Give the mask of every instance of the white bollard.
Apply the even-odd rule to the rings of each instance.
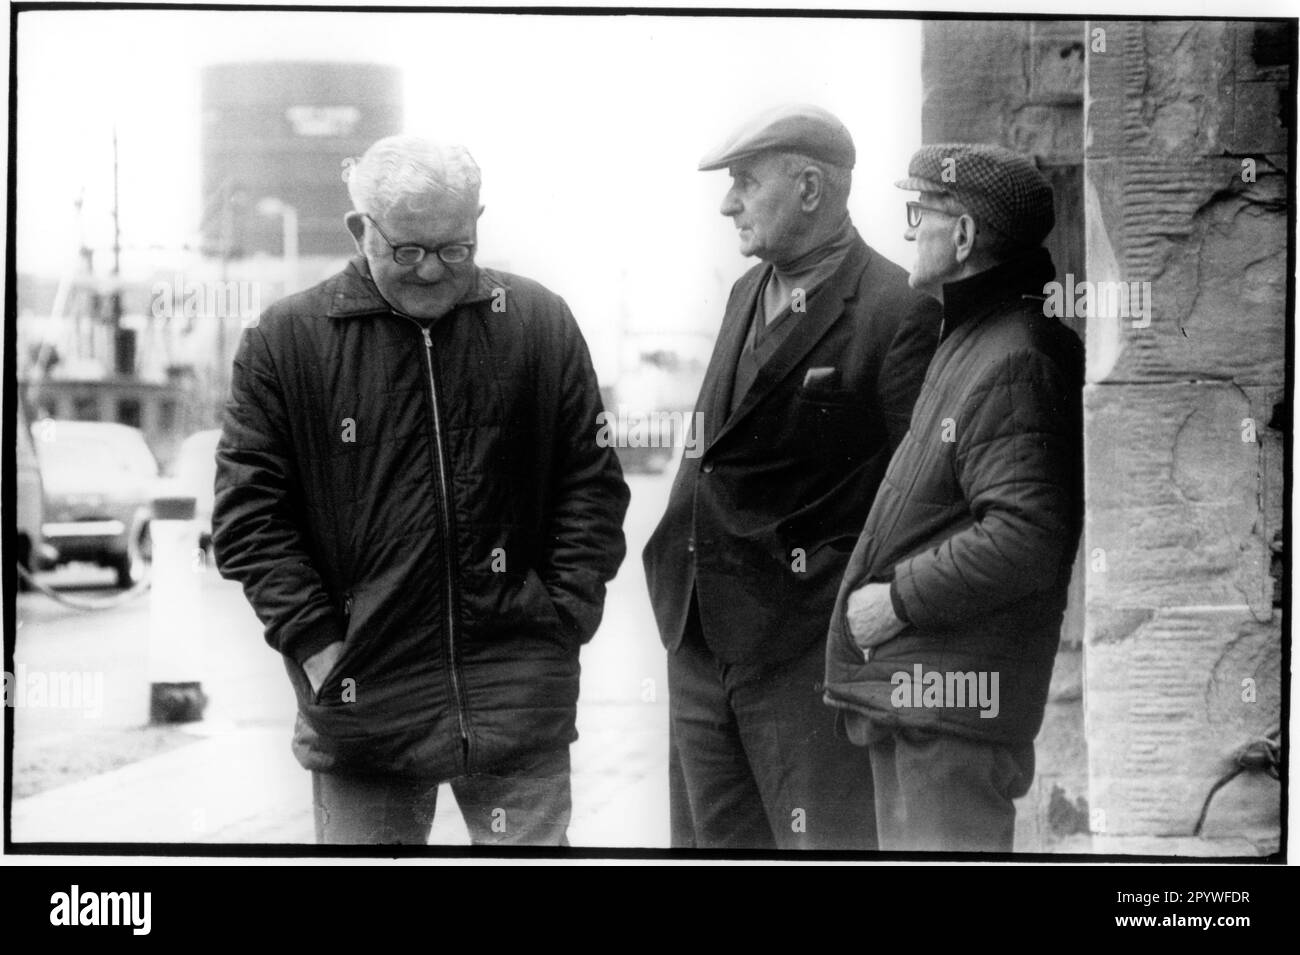
[[[178,495],[155,497],[150,531],[152,544],[149,647],[150,723],[192,722],[202,719],[207,700],[201,686],[202,621],[199,576],[193,569],[193,555],[198,546],[199,529],[195,520],[195,497]]]

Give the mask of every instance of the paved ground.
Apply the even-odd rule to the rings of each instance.
[[[16,842],[231,843],[312,844],[313,838],[310,779],[289,754],[286,727],[206,727],[212,735],[188,745],[79,782],[13,802],[13,837]],[[579,847],[648,848],[667,847],[667,803],[664,734],[648,727],[646,716],[667,718],[662,703],[644,709],[606,704],[584,709],[582,736],[573,753],[574,814],[569,841]],[[468,845],[468,838],[449,788],[444,786],[430,841],[431,845]]]
[[[198,669],[211,701],[205,721],[187,727],[195,740],[158,755],[12,802],[12,838],[17,842],[291,843],[311,844],[310,776],[298,766],[288,748],[295,705],[280,661],[263,644],[259,626],[237,587],[207,572],[193,613]],[[665,503],[670,476],[632,476],[632,506],[626,525],[630,555],[610,589],[602,630],[582,652],[583,680],[578,720],[580,738],[573,748],[574,815],[569,839],[575,847],[658,848],[668,845],[666,756],[667,699],[664,655],[656,637],[640,566],[640,551]],[[66,610],[37,595],[20,595],[15,661],[35,671],[102,673],[104,690],[94,713],[32,706],[6,710],[15,719],[15,764],[42,747],[60,746],[73,758],[79,739],[102,738],[105,727],[131,733],[146,721],[151,662],[147,601],[91,616]],[[444,785],[430,843],[466,846],[468,839],[449,788]]]

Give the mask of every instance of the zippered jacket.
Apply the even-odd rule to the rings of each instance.
[[[592,637],[601,619],[605,589],[626,554],[621,526],[629,496],[614,449],[597,445],[601,396],[585,342],[564,300],[529,279],[480,268],[476,289],[452,311],[428,325],[392,310],[379,293],[362,258],[354,258],[340,274],[274,304],[244,333],[236,354],[217,458],[212,544],[221,575],[241,583],[271,646],[282,654],[299,704],[293,751],[307,769],[450,778],[574,740],[580,645]],[[300,664],[334,641],[344,641],[342,656],[315,694]]]
[[[1082,475],[1083,348],[1077,334],[1044,312],[1042,291],[1055,274],[1049,254],[1043,249],[944,287],[944,324],[940,344],[929,367],[906,436],[891,461],[847,567],[829,627],[825,700],[880,729],[904,727],[1005,744],[1031,743],[1042,722],[1083,516]],[[848,594],[868,583],[888,581],[902,632],[864,653],[853,640],[846,616]]]

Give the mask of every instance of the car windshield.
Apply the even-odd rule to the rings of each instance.
[[[58,470],[76,470],[95,473],[123,472],[142,477],[154,477],[157,473],[157,466],[152,454],[144,444],[136,441],[65,432],[55,434],[50,440],[38,440],[39,454],[43,468]]]

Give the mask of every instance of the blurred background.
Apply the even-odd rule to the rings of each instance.
[[[913,21],[570,17],[117,10],[110,12],[27,12],[19,19],[17,230],[20,374],[32,416],[120,422],[141,429],[165,470],[171,468],[185,435],[216,424],[241,321],[289,291],[308,286],[336,271],[353,249],[341,221],[349,206],[340,165],[381,136],[404,130],[463,141],[485,174],[479,261],[536,278],[567,299],[584,329],[603,385],[616,403],[689,408],[731,284],[751,263],[739,257],[731,224],[717,213],[727,181],[725,172],[696,173],[697,159],[752,112],[781,101],[808,100],[832,109],[849,126],[860,148],[851,209],[868,242],[905,265],[902,205],[893,186],[920,138],[920,27]]]
[[[717,212],[729,181],[725,172],[698,173],[696,162],[751,114],[776,103],[807,100],[832,110],[847,124],[858,146],[851,211],[867,242],[905,266],[903,197],[893,186],[921,138],[921,26],[916,21],[120,10],[26,11],[18,17],[16,206],[18,435],[17,556],[48,592],[18,595],[16,660],[33,671],[101,673],[105,699],[94,720],[53,708],[15,708],[14,795],[25,799],[193,742],[193,731],[160,725],[154,710],[161,625],[138,586],[151,577],[150,499],[163,486],[196,496],[199,544],[210,526],[214,450],[231,362],[242,328],[279,297],[329,277],[351,256],[343,165],[381,136],[408,131],[467,144],[484,173],[479,263],[532,277],[567,299],[587,338],[608,408],[630,415],[692,409],[731,285],[755,260],[740,257],[732,224]],[[575,751],[575,844],[667,845],[663,660],[640,569],[639,552],[663,509],[679,448],[620,449],[633,489],[628,562],[611,589],[603,631],[585,651],[580,743]],[[138,789],[170,793],[173,807],[209,806],[206,827],[180,826],[179,840],[310,841],[309,802],[287,748],[293,696],[238,587],[221,580],[200,548],[184,637],[188,672],[210,703],[198,726],[258,734],[239,751],[268,753],[283,812],[221,822],[209,804],[217,783],[195,766],[139,786],[104,783],[92,802],[119,802],[121,815],[58,811],[26,824],[28,838],[170,838],[157,814],[130,800]],[[450,816],[435,840],[464,837]]]

